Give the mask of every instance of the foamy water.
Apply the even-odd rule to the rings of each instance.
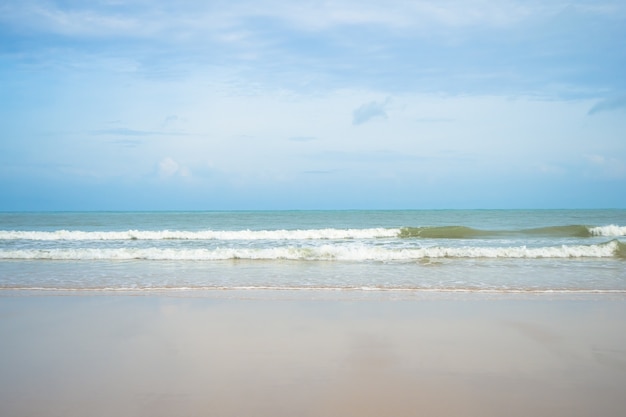
[[[408,261],[429,258],[585,258],[612,258],[621,256],[625,245],[615,240],[595,245],[569,245],[529,248],[524,246],[502,247],[474,247],[470,246],[456,247],[439,246],[409,249],[400,249],[373,247],[363,244],[357,245],[327,244],[311,247],[297,247],[293,246],[249,249],[241,248],[191,249],[157,248],[116,248],[44,249],[8,250],[0,252],[0,259],[15,260],[131,260],[135,259],[152,260],[210,261],[215,260],[290,260],[327,261],[331,260],[344,261]]]

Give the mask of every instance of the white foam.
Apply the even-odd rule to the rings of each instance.
[[[241,230],[231,231],[225,230],[177,231],[164,230],[156,231],[135,230],[117,231],[81,231],[77,230],[35,231],[20,231],[0,230],[0,240],[66,241],[134,240],[278,240],[331,240],[354,239],[394,238],[399,236],[401,229],[395,228],[338,229],[334,228],[323,228],[325,229],[271,230]],[[589,228],[589,233],[593,236],[616,237],[626,236],[626,226],[610,225]]]
[[[617,237],[626,236],[626,226],[606,225],[607,226],[602,226],[590,228],[589,231],[591,235],[596,236],[613,237]]]
[[[258,249],[240,248],[196,249],[124,248],[105,248],[91,249],[87,248],[71,249],[40,249],[6,250],[0,251],[0,259],[94,260],[130,260],[134,259],[157,260],[193,260],[204,261],[237,259],[250,260],[312,260],[365,261],[409,261],[427,258],[586,258],[614,257],[619,248],[619,244],[616,240],[597,245],[566,245],[551,247],[528,248],[524,246],[512,247],[435,247],[404,249],[395,249],[358,245],[324,245],[309,248],[295,247],[282,247]]]
[[[218,292],[249,291],[253,292],[264,291],[277,293],[282,292],[307,292],[330,293],[355,293],[360,292],[431,294],[461,293],[492,294],[514,294],[587,295],[606,294],[619,295],[626,294],[626,290],[618,289],[591,289],[575,288],[571,289],[563,288],[550,289],[532,288],[465,288],[443,287],[432,288],[414,287],[363,287],[341,286],[231,286],[165,287],[153,287],[149,286],[139,287],[65,287],[61,286],[49,287],[1,287],[0,291],[13,291],[73,293],[127,293],[131,294],[138,293],[189,293]]]
[[[0,231],[0,240],[35,240],[40,241],[73,240],[81,241],[88,240],[300,240],[323,239],[333,240],[344,239],[360,239],[397,237],[401,229],[374,228],[362,229],[339,229],[327,228],[325,229],[291,230],[267,230],[215,231],[211,230],[199,231],[142,231],[136,230],[116,231],[71,231],[65,230],[49,231]]]

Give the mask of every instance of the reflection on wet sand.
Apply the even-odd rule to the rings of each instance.
[[[108,416],[112,415],[179,416],[413,416],[417,415],[552,416],[621,415],[626,406],[622,391],[626,378],[625,299],[601,297],[557,300],[546,297],[489,299],[474,295],[458,299],[391,300],[387,299],[334,300],[295,298],[220,299],[209,294],[205,297],[173,297],[166,294],[145,296],[0,296],[0,337],[3,346],[0,361],[0,410],[7,416]]]

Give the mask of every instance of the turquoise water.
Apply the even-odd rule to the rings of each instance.
[[[0,213],[0,289],[98,290],[259,289],[280,290],[427,291],[556,292],[626,292],[626,210],[409,210],[405,211],[296,211],[252,212],[172,212]]]

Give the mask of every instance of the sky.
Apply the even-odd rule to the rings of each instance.
[[[377,0],[291,1],[281,0],[180,1],[148,0],[0,0],[0,211],[43,210],[236,210],[279,209],[454,209],[477,208],[626,208],[626,0],[563,1],[507,0]]]

